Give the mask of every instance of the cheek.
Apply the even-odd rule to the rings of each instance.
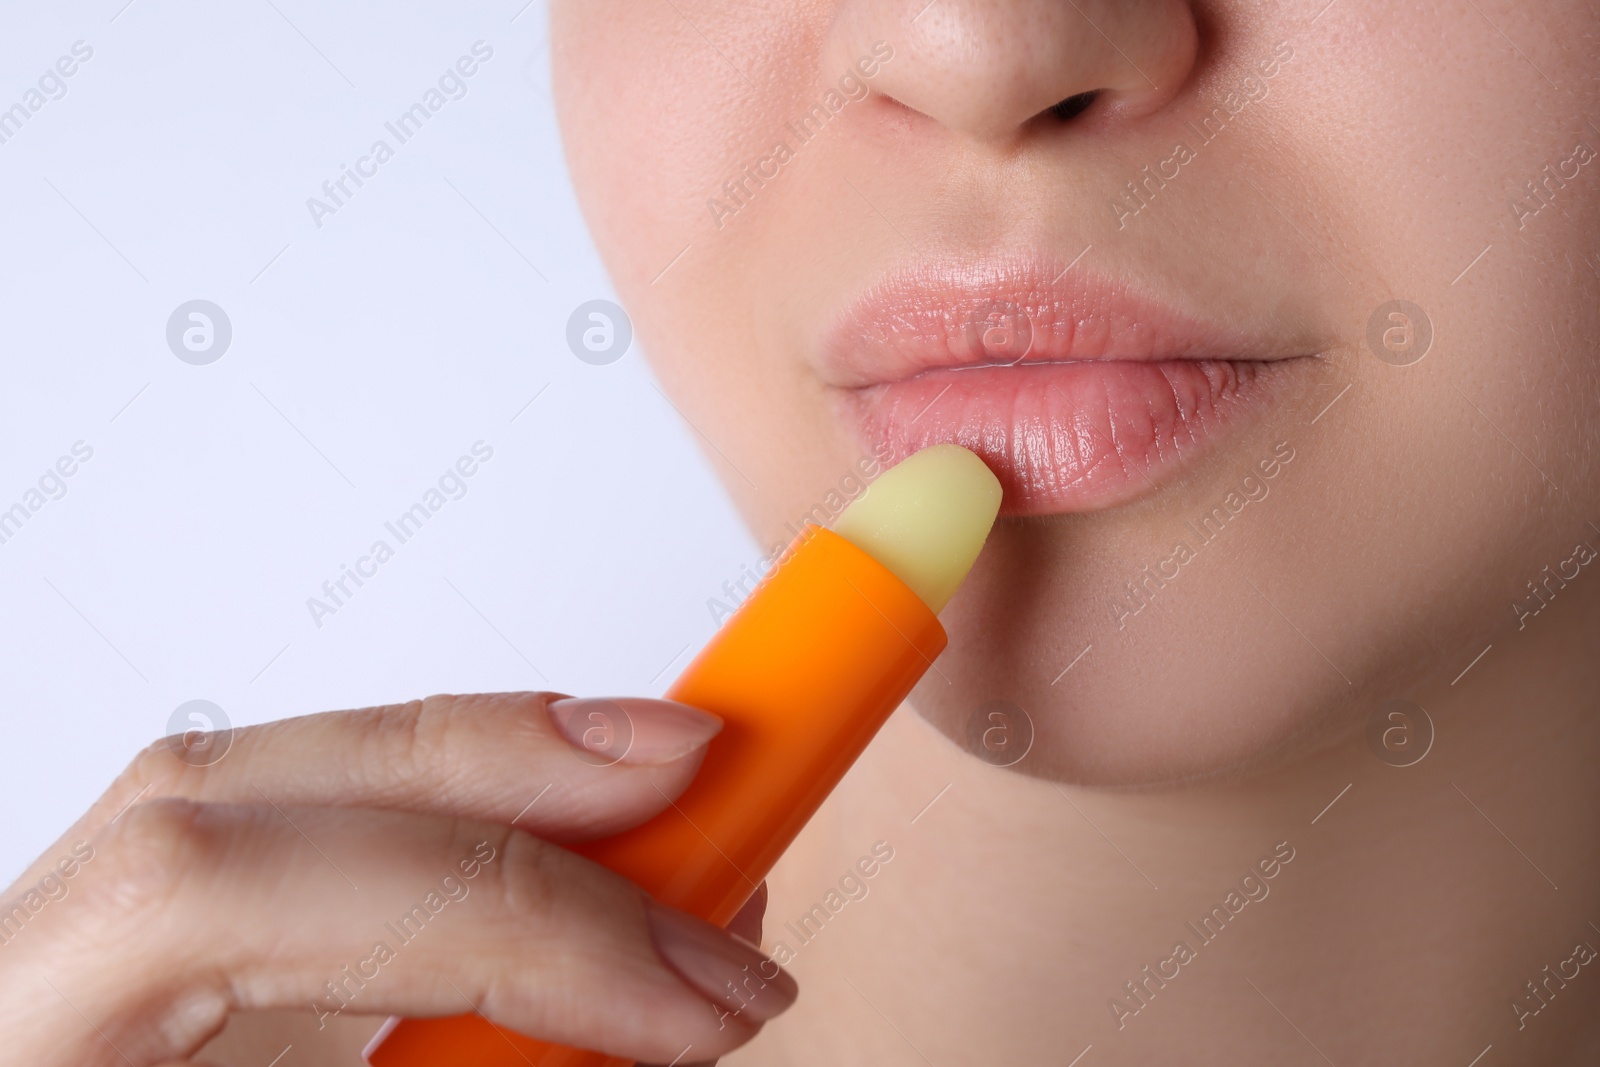
[[[735,4],[692,2],[638,4],[631,0],[557,0],[552,10],[552,54],[555,100],[569,167],[588,226],[634,327],[640,346],[678,409],[708,441],[724,483],[764,543],[779,538],[785,526],[815,501],[818,486],[835,485],[856,457],[843,448],[817,459],[819,397],[795,377],[796,353],[777,316],[803,294],[771,291],[772,279],[792,280],[785,264],[806,246],[782,215],[809,178],[798,169],[825,163],[820,152],[782,166],[755,205],[720,227],[710,201],[728,201],[724,186],[772,154],[790,122],[819,92],[818,57],[831,5],[774,0]]]
[[[803,5],[767,2],[730,5],[695,3],[637,5],[631,0],[559,0],[552,9],[552,62],[556,105],[572,176],[593,235],[620,288],[637,291],[647,287],[684,247],[703,256],[727,252],[707,203],[748,164],[769,153],[779,137],[798,83],[815,64],[816,16]]]
[[[695,160],[706,148],[699,120],[713,103],[705,98],[705,84],[691,76],[703,65],[687,62],[688,43],[669,5],[651,5],[637,12],[623,11],[619,3],[570,0],[552,6],[552,84],[568,165],[592,235],[620,287],[628,288],[672,239],[676,214],[681,214],[682,191],[691,186]]]
[[[1341,504],[1324,523],[1306,522],[1308,557],[1338,560],[1326,583],[1310,572],[1308,585],[1344,583],[1345,593],[1325,589],[1337,623],[1364,630],[1373,648],[1351,648],[1357,667],[1387,674],[1442,672],[1446,682],[1513,617],[1510,606],[1530,577],[1569,548],[1600,507],[1596,467],[1600,392],[1593,343],[1599,326],[1600,166],[1591,162],[1570,179],[1547,179],[1580,143],[1600,143],[1577,98],[1550,86],[1580,84],[1592,75],[1592,16],[1580,26],[1577,8],[1518,23],[1520,54],[1478,17],[1441,26],[1420,9],[1398,4],[1352,11],[1351,29],[1324,63],[1307,64],[1308,88],[1329,100],[1342,83],[1348,107],[1373,117],[1403,101],[1393,121],[1372,122],[1338,140],[1352,239],[1378,267],[1369,302],[1353,307],[1348,331],[1357,347],[1358,381],[1335,442],[1308,466]],[[1376,358],[1367,337],[1378,302],[1398,298],[1420,305],[1433,334],[1433,345],[1420,363],[1396,368]],[[1415,36],[1434,24],[1427,44]]]

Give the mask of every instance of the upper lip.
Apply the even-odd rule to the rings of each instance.
[[[1285,339],[1286,330],[1230,326],[1187,312],[1141,291],[1133,284],[1076,267],[1028,260],[984,263],[922,264],[889,274],[850,303],[830,327],[819,350],[823,379],[833,386],[857,388],[904,380],[932,370],[1042,362],[1207,360],[1268,361],[1310,354],[1312,347]]]

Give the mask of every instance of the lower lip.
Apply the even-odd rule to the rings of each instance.
[[[1003,515],[1039,515],[1091,510],[1123,503],[1154,489],[1193,462],[1251,410],[1263,406],[1292,360],[1260,361],[1198,360],[1140,361],[1086,360],[1071,362],[931,370],[906,380],[842,390],[843,411],[870,447],[888,443],[894,462],[930,445],[952,442],[976,451],[994,470],[1005,490]]]

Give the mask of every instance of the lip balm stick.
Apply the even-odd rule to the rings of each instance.
[[[637,883],[658,900],[722,926],[730,921],[884,723],[948,642],[937,616],[971,568],[998,513],[1002,489],[978,456],[956,445],[938,445],[918,453],[887,471],[827,529],[809,525],[668,691],[665,697],[719,714],[726,724],[710,745],[695,779],[670,808],[639,827],[573,849]],[[474,1014],[444,1018],[400,1020],[368,1045],[367,1062],[376,1067],[623,1067],[633,1061],[561,1047],[508,1032]]]

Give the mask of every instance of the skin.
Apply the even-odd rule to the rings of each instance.
[[[1517,617],[1532,580],[1600,537],[1595,350],[1600,189],[1588,163],[1541,207],[1524,186],[1584,144],[1595,148],[1594,7],[1574,2],[1453,10],[1362,0],[1317,4],[950,0],[642,4],[561,0],[553,7],[554,81],[571,166],[588,220],[648,356],[764,546],[868,452],[817,369],[818,338],[850,298],[896,266],[1027,249],[1117,279],[1223,320],[1265,324],[1297,360],[1284,390],[1191,463],[1124,502],[1071,514],[1002,520],[945,619],[952,645],[823,813],[774,875],[768,947],[798,945],[780,923],[804,914],[875,839],[899,850],[866,903],[851,905],[793,961],[807,995],[734,1063],[1066,1062],[1092,1042],[1092,1063],[1318,1062],[1440,1062],[1468,1062],[1490,1043],[1509,1063],[1588,1062],[1600,983],[1573,982],[1536,1015],[1520,1018],[1512,1000],[1594,930],[1597,581],[1584,569],[1535,616]],[[1122,989],[1280,841],[1296,851],[1262,900],[1131,1018],[1108,1004]],[[1114,598],[1281,441],[1295,455],[1259,501],[1133,619],[1116,622]],[[1284,40],[1294,49],[1269,89],[1133,218],[1119,220],[1110,199]],[[734,212],[722,190],[879,40],[896,49],[869,87]],[[1433,350],[1410,367],[1381,363],[1364,339],[1375,308],[1395,298],[1421,305],[1433,327]],[[1393,697],[1426,707],[1436,735],[1422,762],[1400,769],[1376,758],[1367,719]],[[973,717],[996,698],[1025,710],[1035,735],[1025,760],[1000,770],[970,756]],[[1071,123],[1040,115],[1052,103],[1092,90],[1101,96]]]
[[[681,913],[664,917],[677,938],[662,937],[663,913],[637,887],[559,846],[617,832],[654,816],[690,782],[721,720],[688,707],[654,699],[604,702],[602,722],[588,708],[550,707],[557,694],[432,697],[404,705],[308,716],[235,731],[216,760],[179,739],[163,739],[142,752],[100,800],[8,890],[5,899],[26,909],[8,925],[0,968],[0,1017],[14,1062],[48,1064],[265,1063],[293,1044],[307,1063],[352,1063],[386,1014],[428,1018],[476,1009],[503,1027],[633,1058],[670,1060],[688,1046],[711,1057],[748,1039],[794,999],[793,979],[779,975],[737,1012],[716,1007],[721,975],[767,962],[749,943]],[[761,897],[730,928],[758,937]],[[579,744],[594,731],[631,740],[622,748]]]
[[[687,1042],[728,1062],[749,1064],[1168,1063],[1588,1063],[1600,1052],[1600,986],[1573,946],[1600,943],[1596,852],[1600,586],[1587,567],[1538,603],[1526,584],[1600,539],[1596,431],[1597,161],[1520,216],[1511,203],[1581,139],[1593,147],[1595,10],[1575,2],[1446,10],[1360,0],[1321,5],[1013,0],[781,2],[556,0],[552,30],[558,107],[583,208],[646,352],[764,546],[866,454],[812,358],[826,325],[862,287],[917,256],[976,257],[1023,249],[1138,285],[1187,309],[1267,327],[1294,363],[1272,400],[1136,495],[1072,514],[1003,518],[945,619],[952,645],[774,873],[766,947],[806,984],[790,1013],[716,1031],[709,1001],[654,946],[639,891],[558,846],[647,819],[690,780],[709,730],[659,762],[598,768],[574,756],[536,694],[456,698],[294,720],[239,732],[227,760],[199,769],[156,745],[6,895],[14,900],[83,839],[96,856],[0,956],[0,1012],[19,1063],[267,1062],[292,1040],[300,1062],[347,1063],[378,1020],[349,1012],[319,1031],[303,1004],[368,945],[362,922],[402,909],[448,865],[486,840],[494,850],[451,937],[405,954],[359,1006],[366,1012],[450,1013],[469,1000],[504,1025],[666,1062]],[[739,211],[716,218],[705,202],[879,39],[896,49],[869,88]],[[1294,54],[1256,101],[1130,221],[1107,209],[1117,190],[1284,40]],[[1281,441],[1295,452],[1270,489],[1124,626],[1109,607],[1121,590]],[[1364,340],[1373,309],[1395,298],[1423,307],[1435,347],[1406,368],[1379,362]],[[880,841],[894,856],[810,941],[790,931]],[[992,700],[1009,701],[1006,736],[1032,730],[1016,763],[975,746]],[[1223,931],[1208,943],[1188,929],[1233,891]],[[556,785],[538,807],[520,812],[531,765]],[[1368,721],[1394,697],[1428,709],[1422,719]],[[1096,101],[1070,122],[1040,112],[1085,91]],[[1152,980],[1182,938],[1196,957]]]

